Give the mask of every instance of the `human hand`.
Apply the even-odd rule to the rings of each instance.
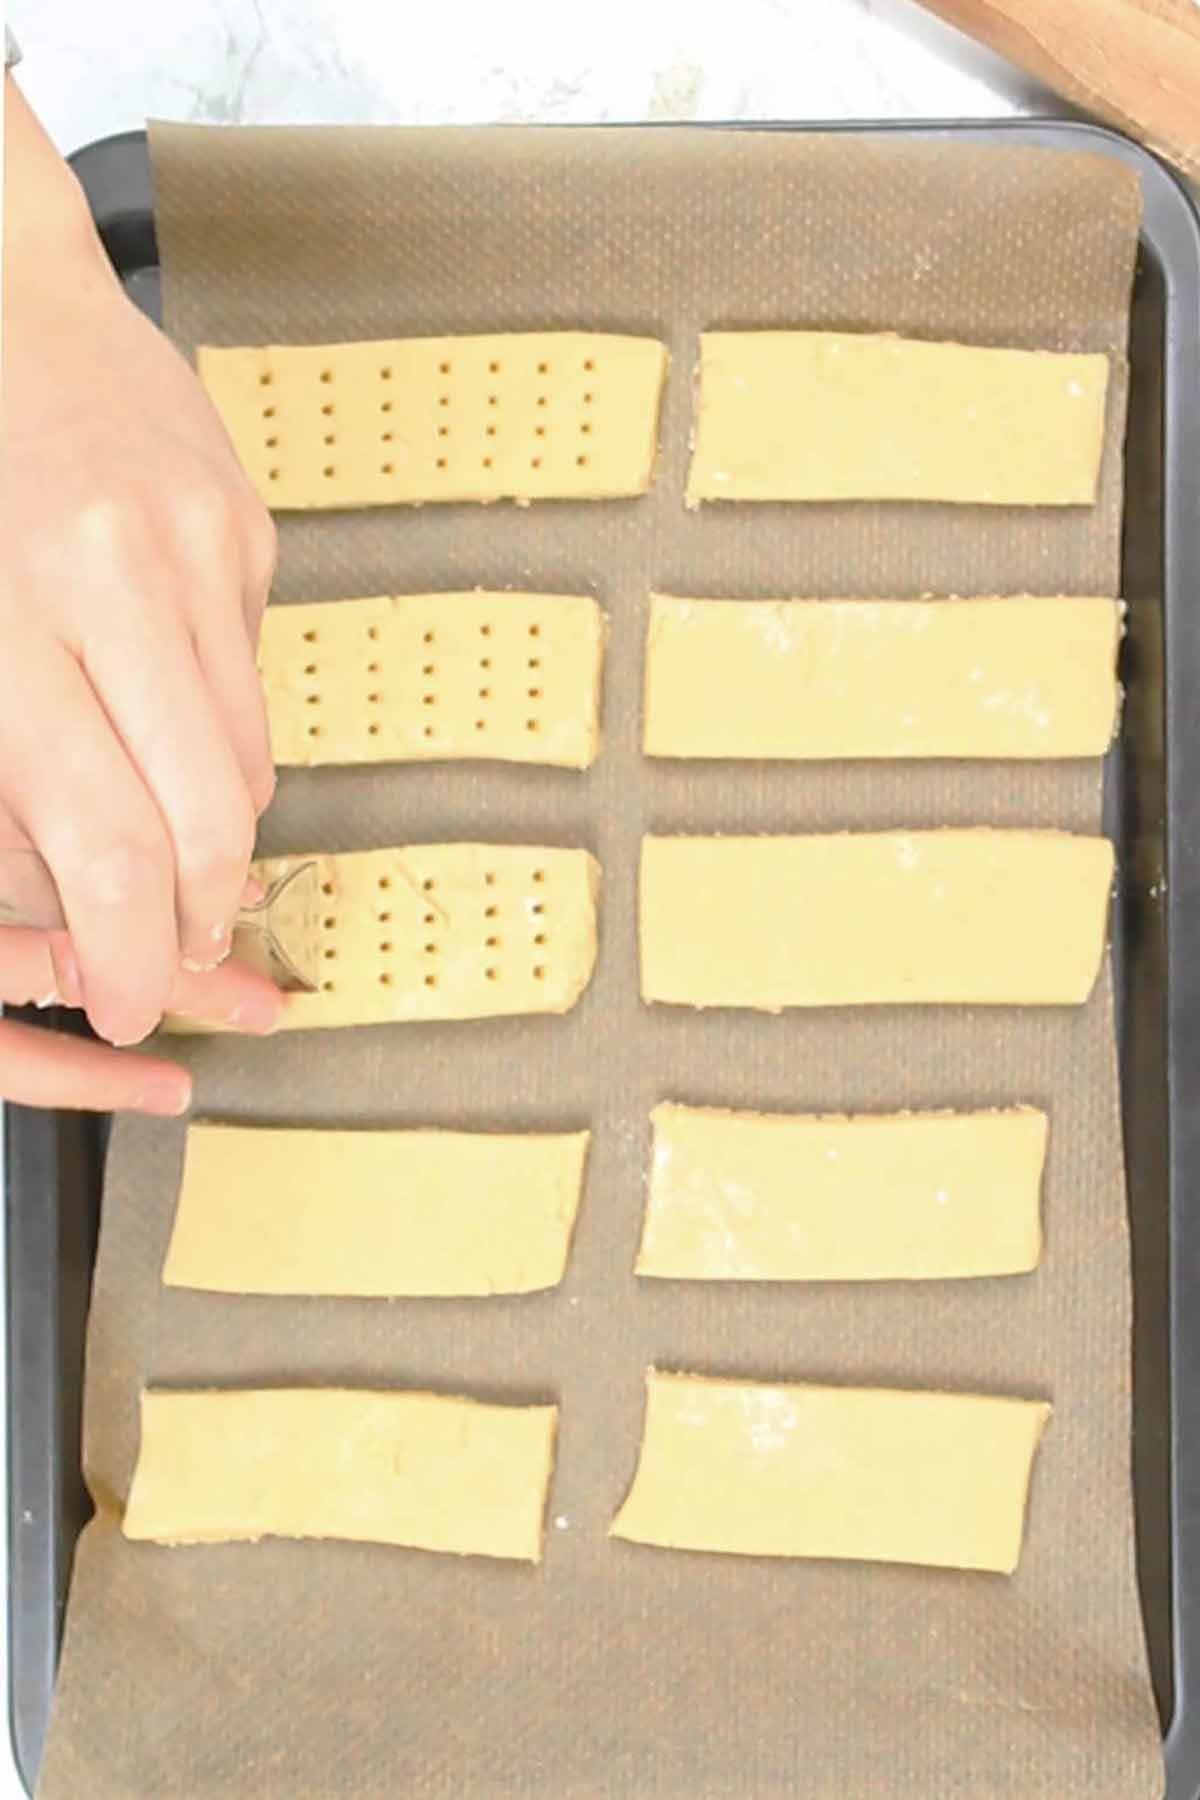
[[[106,262],[73,177],[47,142],[11,78],[7,81],[4,312],[6,473],[0,536],[0,648],[6,675],[0,706],[0,848],[36,848],[52,871],[66,917],[80,998],[97,1033],[118,1045],[141,1040],[178,997],[181,970],[211,967],[227,953],[258,818],[275,784],[254,649],[276,555],[274,526],[241,471],[222,426],[191,371],[162,335],[125,299]],[[70,1054],[100,1070],[101,1047],[72,1045]],[[25,957],[8,930],[0,958]]]
[[[0,1096],[27,1105],[174,1115],[185,1112],[192,1098],[189,1071],[167,1060],[4,1018],[0,1020]],[[79,1007],[82,997],[80,974],[68,933],[0,928],[0,1004]],[[277,1021],[286,1001],[266,978],[232,960],[217,969],[203,974],[180,972],[170,996],[170,1006],[177,1012],[245,1032],[266,1033]]]

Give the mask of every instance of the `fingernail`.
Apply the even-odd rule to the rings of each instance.
[[[93,1027],[99,1036],[117,1048],[126,1049],[142,1044],[157,1030],[161,1022],[161,1016],[157,1014],[148,1019],[139,1020],[136,1015],[121,1014],[116,1022],[111,1024],[96,1017],[95,1013],[90,1010],[88,1015]]]
[[[238,1003],[227,1015],[227,1023],[241,1030],[262,1035],[268,1034],[277,1026],[285,1004],[282,995],[256,994]]]
[[[133,1109],[157,1116],[180,1116],[190,1108],[192,1097],[192,1078],[183,1071],[170,1071],[158,1076],[135,1096],[131,1103]]]
[[[52,988],[43,996],[34,998],[34,1005],[39,1009],[45,1009],[51,1006],[62,1004],[57,989]]]
[[[82,979],[76,957],[68,933],[61,931],[49,933],[51,957],[57,992],[62,1004],[78,1008],[83,1002]]]
[[[210,973],[222,965],[232,953],[232,941],[225,943],[217,955],[206,960],[185,956],[181,957],[181,967],[191,973],[201,974]]]
[[[241,904],[248,907],[257,905],[265,898],[266,888],[257,878],[251,875],[247,879],[242,892]]]
[[[256,814],[260,816],[270,804],[277,790],[278,780],[278,771],[272,762],[254,773],[250,781],[250,790]]]

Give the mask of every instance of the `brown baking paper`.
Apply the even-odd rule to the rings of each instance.
[[[183,1124],[122,1120],[110,1158],[88,1357],[85,1468],[100,1514],[82,1538],[42,1795],[46,1798],[393,1796],[776,1796],[1150,1800],[1163,1783],[1136,1589],[1130,1489],[1130,1293],[1109,982],[1083,1010],[892,1010],[759,1016],[642,1008],[635,959],[635,865],[642,830],[771,831],[949,823],[1099,827],[1098,766],[650,766],[639,757],[640,680],[647,591],[744,596],[1117,592],[1124,339],[1139,206],[1135,180],[1095,156],[734,131],[158,129],[153,136],[168,327],[183,346],[582,326],[663,335],[673,351],[657,486],[646,500],[283,517],[278,602],[481,585],[596,593],[611,617],[602,756],[590,773],[480,766],[286,771],[261,836],[266,850],[341,849],[463,836],[590,846],[604,866],[601,962],[573,1015],[173,1044],[196,1071],[199,1113],[254,1122],[592,1129],[594,1144],[569,1273],[558,1292],[516,1299],[399,1302],[221,1297],[160,1287],[180,1168]],[[649,1361],[662,1368],[1050,1397],[1056,1411],[1035,1473],[1025,1553],[1016,1577],[656,1552],[605,1537],[634,1468]],[[1023,512],[890,505],[682,508],[696,333],[705,326],[882,328],[990,343],[1108,350],[1116,360],[1101,499],[1094,511]],[[1051,1113],[1044,1266],[1031,1278],[866,1286],[640,1283],[633,1278],[652,1106],[660,1100],[796,1110],[1040,1104]],[[118,1523],[136,1452],[138,1390],[146,1384],[392,1383],[563,1407],[543,1566],[532,1569],[364,1546],[282,1543],[176,1550],[123,1542]]]

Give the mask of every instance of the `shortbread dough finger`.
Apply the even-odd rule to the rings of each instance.
[[[705,501],[911,500],[1002,505],[1089,505],[1094,503],[1102,449],[1109,367],[1106,355],[998,348],[841,332],[758,331],[702,335],[694,450],[687,490],[690,505]]]
[[[1112,739],[1119,707],[1116,662],[1121,632],[1122,603],[1104,598],[1034,597],[894,601],[845,599],[765,601],[679,599],[654,595],[647,642],[644,749],[655,757],[791,759],[884,758],[1070,758],[1103,756]]]
[[[878,1561],[1012,1573],[1019,1561],[1033,1458],[1052,1408],[1035,1401],[937,1392],[763,1384],[650,1371],[647,1377],[645,1425],[639,1463],[630,1492],[610,1530],[614,1536],[665,1548],[750,1555]]]
[[[1049,1121],[1032,1107],[984,1112],[841,1116],[768,1115],[700,1109],[666,1103],[655,1109],[649,1195],[636,1271],[642,1276],[699,1280],[811,1281],[922,1280],[1009,1275],[1034,1269],[1041,1253],[1040,1190]]]
[[[415,1392],[280,1388],[257,1390],[149,1391],[142,1394],[140,1451],[122,1527],[126,1537],[176,1545],[211,1544],[268,1537],[341,1539],[538,1562],[541,1554],[545,1498],[553,1463],[557,1407],[518,1407]]]
[[[220,413],[248,477],[272,509],[348,508],[424,502],[612,498],[640,495],[650,487],[656,453],[659,406],[668,353],[655,339],[567,331],[304,345],[221,348],[200,346],[197,371]]]
[[[1051,831],[992,830],[980,828],[778,837],[647,837],[642,850],[640,912],[642,994],[647,1001],[779,1010],[785,1007],[881,1004],[1079,1004],[1091,993],[1103,952],[1114,855],[1109,840]]]
[[[481,758],[585,768],[594,760],[598,739],[598,699],[604,635],[600,607],[589,597],[507,592],[425,594],[270,607],[264,617],[259,657],[275,762],[303,766],[417,760]]]
[[[281,895],[276,917],[281,941],[287,946],[290,930],[316,930],[320,939],[321,991],[290,995],[277,1029],[307,1029],[394,1022],[565,1012],[574,1005],[590,979],[596,957],[596,898],[600,868],[585,850],[451,842],[330,855],[267,858],[251,866],[267,888],[298,863],[316,861],[322,903],[314,924],[304,911],[298,924],[291,923],[289,891]],[[196,1022],[171,1015],[166,1028],[180,1033],[203,1030]]]
[[[189,1126],[176,1219],[162,1277],[167,1285],[232,1293],[377,1296],[471,1296],[523,1293],[556,1286],[563,1276],[581,1190],[589,1133],[512,1135],[425,1130],[324,1130],[241,1127],[201,1122]]]

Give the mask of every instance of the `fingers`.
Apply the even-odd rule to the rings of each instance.
[[[224,523],[230,561],[222,568],[213,556],[215,521],[207,520],[204,507],[196,508],[181,521],[180,527],[192,577],[187,598],[187,609],[198,660],[214,703],[242,771],[256,814],[265,810],[275,791],[275,770],[270,746],[266,708],[255,660],[261,625],[275,567],[277,540],[273,519],[246,483],[243,502]]]
[[[47,933],[15,927],[0,928],[0,1005],[32,1005],[43,1007],[55,1004],[77,1007],[82,1003],[81,979],[72,947],[66,932]]]
[[[219,1024],[256,1035],[271,1032],[279,1022],[286,1005],[286,997],[264,976],[231,958],[215,970],[202,973],[181,972],[171,999],[171,1010],[188,1017]]]
[[[275,520],[249,481],[222,419],[210,400],[204,394],[203,399],[210,427],[222,446],[222,464],[228,485],[234,490],[234,510],[243,575],[241,593],[247,636],[253,653],[257,648],[261,622],[277,564],[278,536]]]
[[[117,1050],[109,1046],[5,1019],[0,1019],[0,1097],[29,1106],[109,1111],[130,1110],[148,1114],[175,1116],[186,1111],[191,1101],[192,1079],[185,1069],[164,1060]]]
[[[192,1101],[192,1079],[185,1069],[164,1059],[132,1054],[103,1044],[0,1018],[0,1098],[24,1105],[102,1111],[130,1110],[167,1117],[184,1113]],[[231,961],[204,975],[181,973],[170,1000],[174,1011],[251,1033],[267,1033],[278,1021],[286,1000],[268,980],[244,966]],[[0,1004],[47,1004],[71,1001],[73,959],[65,933],[46,934],[6,927],[0,930]]]
[[[242,525],[242,535],[245,577],[243,593],[248,636],[252,651],[257,648],[263,613],[267,604],[277,561],[277,532],[274,520],[247,484],[249,503]]]
[[[126,751],[162,817],[173,848],[180,956],[187,967],[209,968],[228,952],[232,922],[241,898],[253,845],[256,813],[239,763],[188,636],[177,618],[163,612],[141,622],[136,640],[116,628],[98,635],[86,645],[85,668]]]
[[[200,974],[180,970],[169,998],[169,1009],[176,1013],[253,1034],[265,1034],[276,1027],[286,1004],[285,996],[263,975],[232,958],[215,970]],[[65,932],[44,933],[12,927],[0,929],[0,1005],[73,1006],[81,1004],[81,986],[79,972],[69,938]]]
[[[0,797],[0,852],[11,850],[27,850],[33,848],[28,836],[21,827],[16,818]]]
[[[256,815],[263,813],[274,795],[276,782],[263,690],[249,642],[237,626],[238,642],[231,642],[232,633],[221,629],[219,621],[209,616],[199,621],[194,631],[195,653],[215,708],[235,754]]]
[[[43,642],[22,644],[22,705],[0,711],[0,766],[5,772],[8,805],[49,866],[56,883],[79,968],[84,1003],[96,1032],[115,1043],[136,1043],[154,1027],[168,1003],[179,960],[175,915],[174,857],[160,814],[104,715],[82,670],[66,650]],[[48,739],[46,721],[53,721],[53,736]]]

